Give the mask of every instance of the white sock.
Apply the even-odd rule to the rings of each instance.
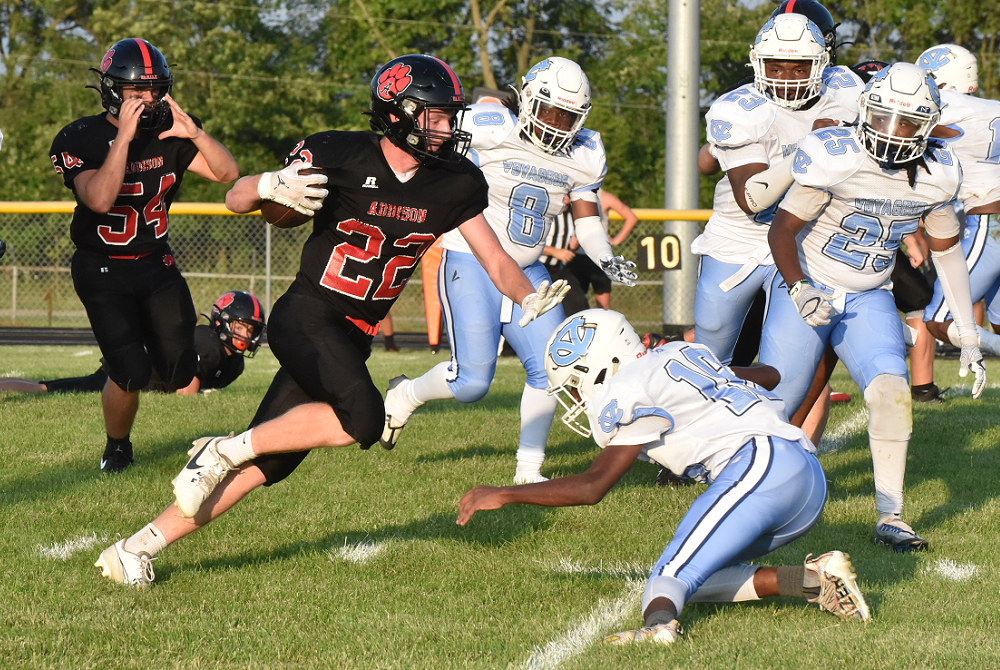
[[[125,541],[124,545],[124,549],[129,552],[135,554],[142,552],[146,552],[152,557],[167,546],[167,542],[161,533],[152,522]]]
[[[414,380],[408,385],[406,397],[413,405],[414,410],[430,400],[452,398],[454,397],[448,386],[450,361],[443,361],[432,368],[424,374]]]
[[[233,467],[254,459],[256,455],[253,450],[251,435],[252,430],[248,430],[238,435],[221,440],[217,443],[216,448],[220,455],[226,458]]]
[[[983,352],[995,356],[1000,356],[1000,336],[987,330],[982,327],[977,325],[977,330],[980,341],[980,347]]]
[[[523,392],[520,409],[521,427],[519,443],[517,451],[517,476],[538,475],[544,460],[546,443],[558,402],[554,396],[549,396],[545,389],[536,389],[526,385]]]
[[[751,565],[740,564],[720,569],[707,578],[688,600],[688,602],[739,602],[760,599],[753,586],[754,576],[759,567]]]

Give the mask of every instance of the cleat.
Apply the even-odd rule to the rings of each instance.
[[[129,442],[126,447],[112,447],[109,443],[106,447],[100,462],[100,468],[102,472],[111,473],[118,473],[123,471],[131,465],[134,461],[132,444]]]
[[[881,518],[875,529],[872,540],[876,544],[888,547],[898,552],[919,551],[929,548],[929,543],[914,532],[910,526],[901,520],[898,514]]]
[[[870,611],[856,582],[857,577],[847,554],[839,551],[831,551],[815,558],[809,553],[804,562],[806,570],[816,573],[820,581],[820,595],[808,601],[817,604],[821,610],[830,612],[841,618],[868,621],[870,617]]]
[[[607,636],[602,640],[606,644],[619,646],[641,642],[651,642],[666,646],[671,644],[679,639],[684,631],[678,621],[675,619],[668,623],[647,627],[636,630],[628,630]]]
[[[513,481],[513,485],[520,485],[538,483],[549,481],[549,479],[540,474],[540,471],[535,473],[525,474],[515,474]]]
[[[226,475],[233,467],[226,458],[219,454],[216,447],[219,441],[227,437],[204,437],[193,441],[193,446],[188,452],[190,458],[184,469],[172,480],[177,506],[185,518],[193,518],[203,504]]]
[[[915,389],[911,388],[911,396],[913,401],[931,405],[943,404],[945,399],[941,396],[943,392],[936,385],[932,383],[928,388]]]
[[[851,396],[845,393],[833,391],[832,390],[829,396],[829,400],[831,404],[836,404],[850,402],[851,400]]]
[[[148,587],[154,579],[155,575],[151,564],[152,558],[148,553],[142,552],[135,554],[124,549],[125,540],[123,539],[104,550],[94,565],[102,569],[102,576],[118,583],[140,587]]]
[[[675,475],[670,469],[660,465],[659,471],[655,479],[655,485],[662,487],[666,486],[673,487],[683,487],[695,484],[696,480],[690,477],[683,477]]]
[[[384,449],[391,450],[395,447],[401,433],[413,411],[405,408],[410,404],[405,399],[407,384],[411,381],[404,374],[390,380],[385,400],[385,420],[382,434],[379,442]]]

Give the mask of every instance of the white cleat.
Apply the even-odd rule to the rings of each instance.
[[[190,459],[184,468],[172,481],[177,505],[183,517],[190,518],[195,516],[204,502],[212,493],[218,485],[233,468],[227,459],[219,454],[216,447],[218,442],[227,437],[203,437],[194,441],[193,446],[188,452]]]
[[[870,611],[856,582],[857,577],[847,554],[839,551],[831,551],[815,558],[809,553],[804,562],[806,570],[816,573],[820,581],[820,595],[808,601],[817,603],[821,610],[830,612],[841,618],[868,621],[870,617]]]
[[[683,632],[682,628],[678,621],[674,619],[668,623],[645,627],[635,630],[628,630],[604,637],[603,643],[619,646],[643,642],[650,642],[666,646],[680,639]]]
[[[403,374],[390,380],[384,403],[385,407],[385,420],[382,434],[379,441],[383,448],[390,450],[394,448],[404,427],[413,411],[410,407],[410,403],[407,399],[407,389],[411,380]]]
[[[137,586],[141,588],[149,586],[156,577],[151,564],[152,559],[148,553],[144,552],[134,554],[124,549],[125,540],[123,539],[104,550],[94,565],[102,569],[102,576],[122,584]]]

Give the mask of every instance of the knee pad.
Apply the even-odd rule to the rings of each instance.
[[[463,380],[461,376],[454,384],[449,384],[456,399],[461,402],[468,403],[475,402],[484,397],[490,388],[491,380],[479,376]]]
[[[144,348],[140,345],[130,345],[122,349],[104,356],[104,365],[109,377],[118,387],[127,392],[143,390],[149,383],[152,375],[152,364]]]
[[[359,383],[342,395],[338,400],[329,403],[340,421],[344,430],[360,444],[362,448],[366,448],[379,441],[382,432],[385,419],[385,412],[382,396],[373,385]]]
[[[912,404],[910,388],[905,378],[895,375],[883,374],[876,377],[864,391],[864,396],[869,412],[869,434],[871,438],[897,441],[909,439],[912,431]]]

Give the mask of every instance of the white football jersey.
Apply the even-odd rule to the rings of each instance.
[[[709,142],[716,146],[720,167],[725,170],[753,163],[775,164],[794,153],[799,139],[811,131],[815,119],[826,118],[855,123],[859,116],[857,100],[863,87],[860,81],[849,69],[837,67],[824,70],[824,86],[817,102],[807,109],[790,110],[768,100],[749,83],[717,100],[706,115]],[[766,236],[777,205],[749,217],[737,204],[730,181],[727,175],[716,186],[712,215],[703,234],[692,245],[692,253],[706,254],[726,263],[743,264],[752,258],[762,265],[772,263]]]
[[[587,413],[594,439],[601,448],[611,445],[644,445],[641,458],[659,463],[678,475],[694,475],[707,471],[714,479],[739,448],[754,436],[775,436],[802,443],[804,448],[815,454],[815,449],[800,429],[787,423],[783,401],[762,387],[738,378],[703,345],[672,342],[647,352],[622,368],[589,399]]]
[[[463,129],[473,134],[469,158],[481,168],[489,185],[489,205],[484,214],[506,251],[523,267],[530,265],[541,256],[548,230],[553,220],[564,208],[564,195],[599,189],[606,173],[606,155],[599,133],[584,128],[578,134],[572,148],[567,154],[551,155],[520,138],[516,118],[510,110],[498,104],[473,104],[464,116]],[[472,253],[458,229],[442,236],[442,248],[450,250]]]
[[[951,148],[958,157],[963,171],[963,182],[959,197],[963,202],[966,210],[1000,200],[1000,101],[980,98],[954,91],[939,91],[944,105],[939,123],[958,130],[961,134],[948,140]]]
[[[906,169],[884,170],[865,152],[856,128],[833,127],[811,133],[799,142],[791,171],[795,181],[779,206],[808,223],[798,236],[799,258],[803,272],[814,282],[849,294],[891,286],[890,277],[896,253],[903,238],[915,232],[922,216],[931,211],[951,204],[957,194],[962,180],[962,170],[957,158],[948,147],[930,150],[933,156],[924,158],[928,169],[917,166],[915,186],[910,188]]]

